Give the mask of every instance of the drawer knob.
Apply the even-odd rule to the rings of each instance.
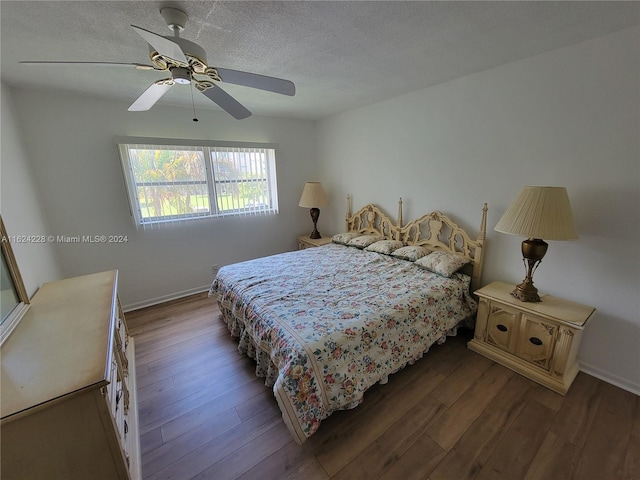
[[[542,340],[536,337],[531,337],[529,340],[531,343],[537,346],[539,346],[543,344]]]
[[[499,331],[504,332],[506,332],[508,329],[505,325],[501,324],[497,324],[496,327]]]

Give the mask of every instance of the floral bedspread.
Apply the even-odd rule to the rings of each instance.
[[[240,337],[239,350],[257,360],[257,374],[266,378],[267,385],[272,385],[286,424],[299,444],[316,431],[321,421],[334,411],[356,407],[362,401],[364,392],[377,381],[385,382],[388,375],[421,357],[434,342],[443,340],[461,321],[473,315],[477,305],[469,294],[469,276],[455,273],[450,279],[429,272],[405,260],[340,245],[329,245],[261,258],[221,267],[209,293],[217,294],[223,317],[232,335]]]

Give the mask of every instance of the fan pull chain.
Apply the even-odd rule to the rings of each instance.
[[[199,121],[197,117],[196,118],[195,106],[193,90],[193,82],[191,82],[191,95],[192,99],[193,113],[194,117],[193,118],[193,122],[197,122]]]

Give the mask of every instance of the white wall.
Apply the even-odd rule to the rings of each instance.
[[[118,267],[120,271],[123,304],[133,306],[205,287],[211,279],[210,266],[295,248],[295,235],[309,231],[309,212],[296,206],[305,180],[322,179],[333,203],[322,210],[319,227],[324,234],[343,230],[345,194],[354,195],[354,208],[375,201],[395,218],[398,197],[403,195],[407,222],[430,209],[443,210],[470,231],[478,228],[482,203],[489,202],[489,232],[483,281],[502,280],[518,283],[524,276],[519,249],[521,238],[496,233],[491,228],[524,185],[560,185],[568,188],[580,237],[577,242],[550,242],[549,251],[535,277],[539,290],[594,306],[599,310],[585,332],[579,357],[585,370],[640,393],[640,256],[638,249],[640,234],[639,81],[640,29],[633,28],[513,63],[330,118],[318,123],[257,117],[238,122],[217,111],[200,112],[200,123],[191,122],[191,111],[158,106],[150,113],[128,114],[125,103],[16,89],[2,95],[2,212],[11,233],[51,233],[57,235],[127,234],[129,243],[117,245],[54,245],[65,277]],[[113,137],[120,135],[270,142],[279,144],[278,171],[281,214],[252,221],[229,219],[193,224],[183,230],[136,231],[130,219],[120,167]],[[54,256],[47,246],[17,252],[30,288],[57,276]],[[8,204],[5,187],[25,198],[20,204]],[[16,105],[7,111],[8,97]]]
[[[483,201],[489,204],[489,226],[483,283],[500,280],[517,283],[525,276],[520,253],[521,238],[494,232],[493,226],[524,185],[567,186],[580,238],[574,242],[551,242],[547,254],[534,278],[539,290],[596,307],[598,312],[587,327],[579,354],[583,369],[640,394],[640,214],[639,86],[640,28],[632,28],[503,66],[323,120],[318,125],[318,157],[320,178],[336,200],[325,211],[324,221],[336,231],[344,229],[344,198],[348,192],[354,195],[354,210],[371,201],[381,205],[395,219],[399,195],[404,198],[404,217],[407,222],[430,210],[443,210],[469,230],[477,231]]]
[[[24,150],[23,137],[16,126],[13,101],[9,89],[2,82],[0,86],[1,100],[1,133],[0,174],[1,192],[0,210],[9,236],[25,236],[41,234],[49,229],[41,208],[41,198],[34,182],[31,165]],[[31,297],[43,283],[61,278],[62,272],[51,243],[22,243],[12,242],[12,249],[16,258],[27,294]]]
[[[125,307],[135,307],[207,288],[212,279],[211,264],[221,265],[296,248],[296,236],[312,227],[307,211],[297,206],[304,182],[314,179],[316,164],[315,122],[257,117],[237,121],[220,111],[198,111],[199,123],[192,122],[193,113],[188,109],[155,106],[150,112],[127,112],[128,104],[61,93],[57,94],[13,89],[19,126],[29,140],[25,147],[35,173],[36,185],[43,201],[43,209],[48,221],[48,234],[69,236],[86,235],[125,235],[129,242],[118,244],[55,244],[66,277],[117,268],[120,274],[120,296]],[[273,143],[277,144],[277,167],[280,214],[276,216],[201,220],[176,228],[147,231],[137,231],[131,217],[114,136],[134,136],[168,138],[185,138]]]

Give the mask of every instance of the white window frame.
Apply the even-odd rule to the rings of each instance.
[[[278,204],[276,166],[276,144],[207,141],[193,140],[147,138],[131,137],[117,137],[116,140],[121,160],[131,213],[137,228],[155,227],[160,225],[206,218],[213,218],[233,216],[273,215],[278,214]],[[144,149],[173,150],[190,150],[202,152],[205,165],[206,179],[202,181],[206,186],[208,197],[208,212],[193,212],[151,217],[143,215],[141,203],[137,187],[146,186],[156,182],[137,182],[131,165],[130,150],[135,148]],[[244,205],[240,195],[232,196],[232,204],[225,208],[218,206],[218,191],[225,183],[240,187],[256,181],[260,182],[260,197],[266,196],[266,202],[261,198],[248,205]],[[221,153],[231,158],[230,163],[238,169],[238,178],[229,180],[216,177],[216,171],[221,171],[213,165],[222,165],[214,161],[214,153]],[[179,186],[193,183],[193,181],[178,180],[174,181],[160,182],[156,185]],[[265,155],[265,162],[246,159],[252,155]],[[264,176],[257,180],[252,176],[256,174]]]

